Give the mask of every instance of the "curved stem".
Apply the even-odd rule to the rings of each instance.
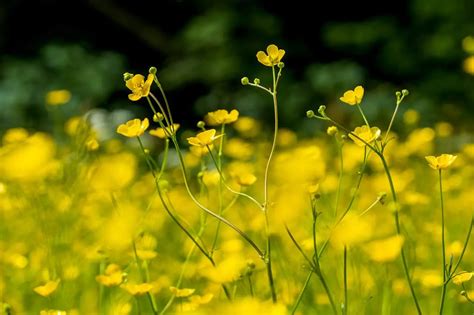
[[[311,279],[313,274],[313,270],[311,270],[308,274],[308,275],[302,288],[292,309],[291,314],[293,315],[295,314],[305,292],[308,287],[309,282]]]
[[[388,179],[393,200],[396,206],[394,213],[395,224],[396,226],[397,235],[401,235],[401,229],[400,224],[398,204],[397,197],[393,182],[390,171],[384,156],[381,154],[376,152],[380,158],[383,164],[384,168],[386,174]],[[401,250],[401,257],[405,276],[410,289],[411,294],[415,304],[418,314],[421,315],[422,313],[412,282],[409,272],[405,253],[403,244]]]

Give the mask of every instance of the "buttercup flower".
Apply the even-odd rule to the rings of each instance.
[[[208,113],[205,118],[207,124],[213,126],[232,123],[236,121],[238,121],[237,120],[239,116],[239,112],[235,109],[230,111],[230,114],[227,110],[223,109],[221,109],[216,111]]]
[[[136,119],[130,120],[125,123],[118,126],[117,131],[120,134],[130,138],[135,137],[142,135],[149,125],[149,121],[146,117],[143,121],[140,121],[140,119]]]
[[[50,295],[54,292],[55,292],[59,284],[60,280],[59,279],[54,281],[49,281],[43,285],[41,286],[35,287],[33,290],[38,294],[44,297],[46,297]]]
[[[221,136],[221,135],[216,137],[215,135],[216,131],[215,129],[211,129],[198,133],[195,137],[191,137],[187,138],[187,140],[191,145],[201,147],[205,147],[210,145],[215,140]]]
[[[281,60],[285,54],[285,50],[281,49],[279,49],[276,45],[272,44],[267,47],[267,55],[264,51],[259,51],[256,56],[259,62],[264,65],[267,66],[271,67],[278,64]]]
[[[361,86],[357,86],[354,90],[350,90],[346,91],[342,97],[340,97],[340,100],[345,103],[351,105],[357,105],[361,103],[364,93],[364,88]]]
[[[143,97],[147,97],[149,95],[151,84],[152,84],[154,79],[154,75],[152,74],[148,74],[146,81],[145,80],[144,76],[140,74],[138,74],[134,76],[126,81],[126,87],[130,89],[133,92],[127,96],[132,101],[136,101]]]
[[[182,289],[177,288],[173,286],[172,286],[169,288],[172,293],[173,294],[177,297],[187,297],[192,295],[195,291],[195,289],[186,288]]]
[[[364,125],[363,126],[355,128],[355,129],[349,136],[358,146],[362,146],[362,147],[366,145],[362,140],[369,144],[374,141],[380,136],[381,132],[379,128],[375,127],[369,128],[368,126]],[[357,135],[357,137],[353,135],[353,134]]]
[[[63,89],[61,90],[54,90],[47,93],[45,98],[46,102],[47,105],[56,106],[62,105],[65,104],[70,101],[71,97],[71,95],[70,91]]]
[[[106,267],[104,275],[100,275],[96,276],[96,281],[103,285],[108,287],[115,286],[116,286],[122,283],[124,278],[123,273],[119,265],[115,264],[110,264]]]
[[[457,285],[461,285],[463,283],[468,281],[473,277],[474,273],[474,272],[462,272],[453,277],[453,283]]]
[[[125,283],[127,284],[122,284],[120,287],[125,290],[130,294],[135,296],[142,295],[143,295],[149,292],[153,289],[153,285],[149,283],[135,284]]]
[[[163,128],[157,128],[153,130],[150,130],[149,133],[150,135],[155,136],[159,138],[164,139],[168,138],[169,135],[174,135],[179,128],[180,126],[180,124],[172,124],[174,125]]]
[[[425,158],[427,161],[430,167],[436,170],[448,168],[454,161],[457,157],[458,156],[447,154],[443,154],[437,157],[433,156],[426,156]]]

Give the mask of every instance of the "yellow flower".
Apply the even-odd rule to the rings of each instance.
[[[238,121],[237,120],[239,116],[239,112],[235,109],[230,111],[230,113],[226,110],[225,109],[221,109],[213,112],[209,112],[206,116],[205,119],[208,125],[215,126],[225,124],[234,123],[232,122]]]
[[[122,284],[120,287],[125,290],[130,294],[135,296],[142,295],[148,293],[153,289],[153,285],[149,283],[135,284],[125,283],[127,284]]]
[[[163,128],[157,128],[153,130],[150,130],[149,133],[150,135],[155,136],[162,139],[165,139],[169,137],[169,135],[175,135],[180,126],[180,124],[174,124],[171,126],[170,126]]]
[[[342,97],[340,97],[340,100],[345,103],[351,105],[356,105],[361,103],[364,93],[364,88],[361,86],[357,86],[354,90],[350,90],[346,91]]]
[[[427,161],[430,167],[436,170],[448,168],[454,161],[457,157],[458,156],[447,154],[443,154],[437,157],[433,156],[426,156],[425,158]]]
[[[193,146],[189,148],[191,154],[196,157],[200,157],[204,156],[209,153],[208,148],[206,147],[201,147]],[[212,150],[214,146],[212,143],[210,146],[209,144],[209,150]]]
[[[138,75],[135,75],[130,79],[126,81],[126,87],[130,89],[133,92],[127,96],[132,101],[136,101],[143,97],[147,97],[149,95],[151,84],[152,84],[154,79],[154,75],[152,74],[148,74],[146,81],[145,80],[144,76],[140,74],[136,74]]]
[[[256,56],[259,62],[264,65],[267,66],[271,67],[278,64],[281,60],[285,54],[285,50],[281,49],[279,49],[276,45],[272,44],[267,47],[267,55],[264,51],[259,51]]]
[[[106,268],[105,270],[105,274],[96,276],[96,281],[103,285],[108,287],[115,286],[116,286],[122,283],[123,279],[123,273],[120,267],[116,264],[109,264]]]
[[[463,63],[463,68],[465,72],[471,75],[474,75],[474,56],[470,56],[465,59]]]
[[[352,132],[349,136],[358,146],[363,146],[367,145],[363,142],[369,143],[369,144],[374,141],[380,136],[381,132],[379,128],[375,127],[370,128],[366,125],[363,126],[359,127],[358,127],[353,131]],[[353,134],[357,135],[357,137],[353,135]]]
[[[192,295],[195,291],[195,289],[186,288],[182,289],[177,288],[173,286],[172,286],[169,288],[172,293],[173,294],[177,297],[187,297]]]
[[[35,287],[33,290],[38,294],[44,297],[46,297],[50,295],[54,292],[55,292],[59,284],[60,280],[59,279],[54,281],[49,281],[43,285],[41,286]]]
[[[237,183],[241,186],[248,186],[252,185],[256,182],[257,178],[254,174],[246,172],[242,172],[242,173],[235,174],[232,176],[234,176]]]
[[[371,260],[378,262],[386,262],[395,260],[399,255],[404,242],[403,236],[397,235],[385,239],[373,241],[365,245],[364,249],[368,255]]]
[[[474,273],[474,272],[463,272],[461,273],[460,273],[455,276],[454,275],[453,282],[454,284],[459,285],[470,280],[473,277]]]
[[[66,315],[67,313],[66,311],[58,310],[48,309],[50,310],[42,310],[40,311],[40,315]]]
[[[71,98],[71,93],[67,90],[63,89],[61,90],[54,90],[47,93],[45,99],[47,105],[55,106],[62,105],[68,102]]]
[[[205,147],[210,145],[215,140],[221,136],[222,135],[220,135],[216,137],[215,135],[216,131],[215,129],[211,129],[198,133],[195,137],[191,137],[187,138],[187,140],[191,145],[201,147]]]
[[[146,117],[143,121],[140,121],[140,119],[136,119],[130,120],[128,121],[124,124],[119,125],[116,132],[127,137],[137,137],[143,134],[146,129],[147,129],[149,125],[149,121]]]

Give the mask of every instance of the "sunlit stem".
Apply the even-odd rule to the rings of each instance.
[[[396,208],[394,212],[394,216],[397,234],[397,235],[401,235],[401,229],[399,216],[398,201],[397,196],[391,175],[390,170],[383,154],[376,152],[380,158],[382,162],[388,179],[393,200]],[[418,314],[421,315],[422,313],[412,282],[409,272],[405,253],[403,244],[401,250],[401,257],[405,276],[410,289],[411,294],[415,304]]]
[[[397,114],[399,106],[401,102],[401,100],[398,100],[396,104],[396,106],[391,118],[389,125],[387,129],[386,134],[382,142],[382,144],[386,144],[387,143],[387,139],[394,121],[395,118]]]
[[[343,272],[344,292],[344,303],[342,311],[343,315],[346,315],[348,310],[348,295],[347,288],[348,290],[347,279],[347,248],[348,247],[344,246],[343,259]]]
[[[149,96],[150,95],[159,107],[160,111],[164,118],[167,126],[171,126],[170,122],[167,116],[168,116],[164,110],[163,106],[161,104],[157,98],[150,92]],[[155,116],[157,113],[149,97],[147,95],[147,100]]]
[[[163,99],[165,103],[166,108],[168,112],[169,117],[171,124],[172,125],[173,125],[173,121],[171,112],[169,104],[165,93],[163,88],[161,84],[156,76],[154,76],[154,80],[158,87],[162,95]]]
[[[303,286],[292,309],[291,314],[294,315],[296,312],[299,306],[303,296],[306,290],[311,279],[313,274],[313,270],[311,270],[308,274],[305,281]]]
[[[221,129],[221,137],[218,151],[217,160],[216,166],[219,171],[220,175],[222,172],[222,158],[223,146],[225,134],[225,124],[222,124]],[[218,192],[219,206],[218,213],[221,217],[222,216],[223,208],[223,198],[222,191],[223,181],[223,177],[219,176]],[[214,238],[210,252],[212,256],[217,245],[218,237],[221,224],[221,221],[218,221],[215,233]]]
[[[366,118],[366,117],[360,105],[361,104],[358,104],[356,105],[365,123],[370,130],[370,126],[367,119]]]
[[[442,185],[442,171],[443,170],[439,169],[439,189],[440,193],[441,211],[441,235],[442,257],[442,267],[443,279],[443,283],[440,302],[439,315],[443,314],[444,304],[446,292],[447,284],[446,278],[447,280],[446,261],[445,236],[445,231],[444,208],[443,196]]]

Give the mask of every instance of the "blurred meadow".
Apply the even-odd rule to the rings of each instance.
[[[413,0],[389,3],[383,6],[331,3],[316,11],[295,3],[279,6],[269,1],[163,1],[137,4],[120,0],[58,1],[3,0],[0,7],[0,315],[29,314],[51,315],[78,314],[354,314],[474,314],[474,257],[472,236],[474,205],[474,1]]]

